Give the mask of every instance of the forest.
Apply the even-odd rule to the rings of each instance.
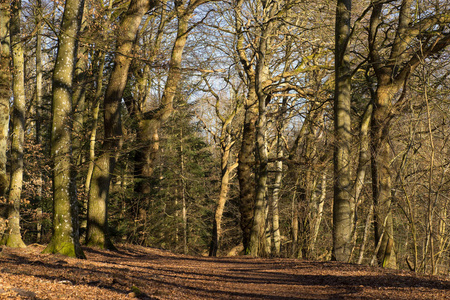
[[[443,0],[319,0],[314,2],[302,0],[0,0],[0,241],[3,246],[18,248],[35,243],[47,245],[44,252],[84,258],[83,245],[113,250],[117,244],[133,244],[192,255],[219,256],[243,254],[255,257],[282,257],[340,261],[414,271],[419,273],[449,275],[450,269],[450,46],[450,2]]]

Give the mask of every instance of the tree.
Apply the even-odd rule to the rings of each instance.
[[[335,141],[334,156],[334,191],[333,214],[333,259],[340,261],[348,261],[350,257],[354,208],[354,204],[351,197],[351,186],[350,171],[351,153],[350,149],[352,140],[350,111],[351,109],[351,75],[348,46],[351,30],[350,26],[351,12],[351,0],[339,0],[337,4],[336,13],[335,38],[335,84],[334,107]]]
[[[105,137],[99,157],[96,162],[93,172],[90,188],[88,206],[88,218],[86,243],[91,246],[96,246],[102,248],[115,249],[110,239],[108,231],[107,209],[111,177],[113,173],[118,153],[121,146],[122,129],[121,118],[121,104],[123,93],[125,89],[128,77],[128,71],[132,60],[131,55],[141,21],[145,13],[155,6],[154,2],[146,0],[132,0],[120,23],[117,33],[116,50],[116,54],[114,58],[114,65],[105,94],[104,103],[104,119]]]
[[[372,189],[375,217],[374,223],[375,231],[375,240],[377,244],[377,257],[379,265],[395,268],[397,264],[395,253],[393,220],[391,204],[392,198],[392,179],[390,162],[392,155],[389,144],[389,130],[391,121],[397,111],[403,107],[407,101],[407,83],[411,75],[424,59],[438,53],[450,43],[450,34],[446,31],[445,26],[449,21],[448,11],[435,11],[415,14],[413,0],[402,0],[396,8],[398,19],[387,18],[385,8],[393,3],[388,4],[383,1],[376,1],[372,3],[372,13],[370,18],[368,39],[369,51],[369,61],[374,71],[377,83],[376,89],[372,99],[373,105],[371,129],[371,140],[370,144],[372,152],[371,160],[372,174]],[[386,39],[383,30],[388,23],[391,23],[387,31],[393,30],[388,36],[393,38]]]
[[[10,105],[11,85],[10,56],[10,41],[9,28],[10,10],[9,1],[4,0],[0,2],[0,81],[0,196],[4,202],[5,195],[8,187],[7,166],[7,151],[8,139],[9,121]]]
[[[182,78],[182,69],[183,53],[189,34],[196,25],[188,26],[195,10],[209,0],[184,1],[174,1],[174,14],[177,18],[176,35],[170,55],[167,76],[162,95],[158,106],[154,109],[148,109],[138,114],[138,140],[142,143],[136,152],[135,161],[135,172],[136,176],[139,181],[136,187],[137,194],[146,195],[150,189],[148,180],[153,172],[153,163],[158,154],[159,148],[159,132],[162,126],[168,119],[173,112],[173,103],[178,91],[180,81]],[[165,15],[163,7],[161,15],[161,20],[157,32],[153,51],[150,58],[154,60],[159,49],[163,32],[163,26],[174,17],[172,14]],[[133,111],[130,104],[128,104],[129,111]],[[139,104],[145,106],[143,102]],[[150,63],[154,63],[151,59]]]
[[[20,229],[20,206],[23,181],[23,167],[25,119],[26,108],[25,97],[24,70],[24,52],[21,37],[20,23],[21,11],[21,0],[11,2],[12,12],[12,16],[10,22],[11,42],[11,46],[13,62],[13,93],[14,99],[12,115],[12,131],[11,154],[11,170],[9,194],[9,201],[11,208],[9,212],[8,223],[9,230],[6,245],[9,247],[26,247],[22,239]]]
[[[76,184],[73,171],[72,150],[72,99],[75,62],[78,42],[77,37],[79,33],[84,5],[84,0],[67,0],[65,6],[58,43],[58,50],[53,75],[52,115],[51,144],[51,156],[53,160],[53,212],[52,235],[51,241],[44,250],[45,253],[58,253],[72,257],[85,258],[79,240],[78,219],[78,205],[76,193]]]
[[[236,141],[235,137],[237,133],[235,127],[233,130],[233,125],[236,121],[236,116],[242,107],[238,95],[238,88],[233,88],[232,97],[227,102],[215,92],[209,82],[205,80],[208,90],[213,96],[215,99],[215,103],[210,105],[214,106],[215,115],[219,120],[219,127],[216,133],[212,130],[211,130],[203,119],[201,119],[206,129],[213,137],[220,148],[220,165],[221,169],[220,182],[220,190],[215,210],[213,223],[212,238],[209,251],[209,256],[216,256],[219,250],[223,232],[222,227],[222,220],[226,203],[228,199],[228,196],[230,180],[233,170],[238,166],[237,162],[232,164],[230,162],[230,158],[232,153],[232,149]],[[222,106],[229,106],[228,109]],[[228,84],[233,85],[229,81]]]

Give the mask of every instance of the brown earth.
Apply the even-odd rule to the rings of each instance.
[[[0,299],[282,299],[450,299],[450,280],[446,278],[427,276],[420,276],[410,272],[397,271],[333,262],[319,262],[289,259],[257,259],[245,257],[227,258],[215,258],[175,255],[166,251],[129,245],[121,246],[117,252],[84,248],[87,260],[73,259],[58,255],[40,254],[44,247],[40,245],[34,245],[24,249],[4,248],[0,256]]]

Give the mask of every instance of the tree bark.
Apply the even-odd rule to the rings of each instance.
[[[243,242],[244,250],[247,254],[250,242],[250,234],[254,212],[255,186],[255,176],[253,168],[255,163],[254,151],[255,147],[256,126],[257,110],[258,108],[255,99],[255,95],[250,92],[246,100],[244,121],[242,137],[242,142],[238,158],[238,178],[240,190],[240,196],[239,209],[241,216],[240,224],[243,234]]]
[[[267,130],[267,103],[270,98],[264,90],[263,84],[268,78],[268,66],[267,68],[269,39],[271,32],[272,22],[268,22],[267,27],[263,31],[260,41],[259,52],[259,59],[257,63],[255,75],[256,75],[256,91],[258,107],[258,118],[256,124],[256,148],[258,168],[256,186],[254,212],[252,225],[250,235],[249,254],[253,256],[267,256],[265,244],[266,243],[265,234],[265,230],[266,220],[265,216],[268,169]],[[273,11],[273,6],[267,9]]]
[[[11,153],[11,172],[10,177],[9,200],[10,207],[8,219],[8,236],[6,242],[6,246],[11,247],[26,247],[22,239],[20,229],[20,204],[23,181],[23,167],[24,139],[26,103],[25,95],[24,74],[24,53],[21,38],[20,24],[21,10],[21,1],[17,0],[11,2],[11,18],[10,22],[11,44],[13,67],[13,96],[14,98],[12,116],[12,130]]]
[[[374,208],[375,239],[379,241],[377,257],[378,264],[387,267],[396,268],[397,264],[394,249],[393,224],[391,209],[391,171],[390,160],[392,155],[389,146],[389,130],[390,122],[394,115],[395,109],[404,105],[407,99],[406,92],[407,83],[410,75],[424,59],[442,50],[450,44],[450,35],[438,30],[444,30],[445,26],[437,25],[449,23],[449,16],[444,14],[439,16],[435,15],[428,16],[415,25],[413,6],[413,0],[402,0],[400,7],[394,38],[390,41],[386,40],[385,32],[380,32],[384,26],[382,22],[387,19],[383,15],[386,11],[383,6],[387,4],[383,1],[376,1],[372,3],[372,12],[368,29],[369,62],[375,72],[377,80],[377,88],[372,100],[373,106],[371,130],[372,170],[372,189]],[[420,38],[423,33],[426,39]],[[416,38],[422,42],[415,42]],[[389,56],[383,57],[386,52]]]
[[[350,26],[351,10],[351,0],[338,0],[336,11],[335,42],[335,94],[334,101],[335,135],[336,139],[334,153],[334,192],[333,215],[333,246],[332,259],[345,262],[349,260],[352,248],[351,243],[353,220],[354,203],[352,203],[351,192],[350,168],[351,154],[350,150],[351,144],[351,119],[350,115],[351,103],[351,76],[349,56],[347,48],[351,30]]]
[[[278,159],[275,164],[275,175],[273,191],[272,198],[272,219],[273,233],[275,254],[278,255],[280,254],[281,246],[281,237],[279,225],[279,203],[281,187],[282,183],[283,167],[283,161],[281,160],[283,157],[283,151],[281,137],[281,132],[277,132],[277,147],[276,154]],[[281,127],[280,124],[277,126]]]
[[[50,253],[58,253],[69,256],[81,258],[85,257],[80,245],[78,226],[78,206],[76,194],[76,185],[73,171],[72,142],[71,136],[72,132],[72,102],[74,71],[77,48],[77,38],[80,27],[84,5],[84,0],[66,0],[58,47],[58,51],[53,76],[52,120],[51,139],[51,156],[53,160],[53,228],[51,241],[43,252]]]
[[[379,265],[385,267],[396,268],[396,260],[393,247],[394,239],[393,222],[391,208],[391,190],[392,188],[390,163],[391,157],[388,138],[389,132],[389,126],[386,125],[390,109],[390,99],[389,95],[393,91],[383,86],[379,86],[375,101],[372,119],[371,134],[372,132],[371,140],[372,158],[371,162],[372,168],[372,190],[374,209],[374,218],[375,240],[380,242],[377,258]]]
[[[35,144],[41,146],[42,142],[42,131],[41,133],[42,119],[41,114],[43,99],[43,78],[42,55],[42,17],[40,14],[40,10],[42,9],[42,5],[41,0],[37,0],[37,6],[34,12],[36,19],[36,25],[37,29],[36,36],[36,82],[35,115]],[[42,239],[42,208],[43,204],[42,202],[43,180],[42,171],[39,171],[39,178],[37,190],[37,202],[39,203],[39,207],[37,210],[37,242],[40,243]]]
[[[132,59],[132,51],[141,21],[144,15],[155,3],[145,0],[132,0],[120,24],[118,31],[116,53],[114,60],[114,65],[105,94],[104,103],[104,118],[105,138],[102,146],[101,153],[94,167],[89,195],[88,206],[88,218],[86,244],[100,248],[115,249],[110,239],[108,231],[107,212],[110,184],[111,177],[114,171],[117,156],[121,147],[122,130],[121,117],[121,103],[123,94],[128,78],[128,72]]]
[[[213,224],[212,240],[210,248],[209,256],[216,256],[220,245],[220,241],[222,236],[222,219],[225,206],[228,198],[229,185],[230,173],[237,167],[237,163],[231,166],[229,164],[229,158],[231,150],[232,145],[233,145],[230,141],[230,136],[224,138],[225,140],[222,145],[221,150],[221,179],[219,197],[215,213]]]
[[[10,10],[9,1],[3,0],[0,3],[0,83],[0,196],[1,198],[5,197],[6,190],[8,187],[8,178],[6,166],[7,164],[7,155],[8,135],[9,125],[10,103],[11,88],[10,51],[10,41],[9,28]]]

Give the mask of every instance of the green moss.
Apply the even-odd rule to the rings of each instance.
[[[85,259],[86,258],[81,248],[77,249],[77,247],[75,247],[74,243],[65,241],[63,241],[65,242],[52,240],[48,245],[43,251],[43,253],[57,254],[61,254],[70,257]]]
[[[131,289],[131,290],[138,298],[141,294],[142,296],[142,294],[141,290],[137,287],[136,286],[132,286]]]
[[[8,237],[5,245],[8,247],[15,248],[25,248],[26,246],[22,239],[20,235],[10,234]]]

